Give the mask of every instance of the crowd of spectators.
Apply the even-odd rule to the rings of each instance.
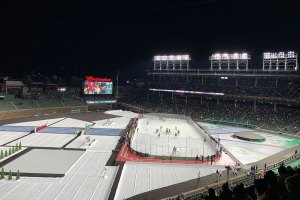
[[[269,103],[257,103],[232,100],[227,100],[210,98],[188,97],[174,94],[172,98],[171,93],[145,92],[140,93],[135,93],[133,96],[125,98],[122,101],[140,108],[147,112],[153,112],[178,114],[182,114],[190,116],[196,120],[217,120],[228,121],[238,123],[251,124],[261,128],[290,133],[300,134],[300,106],[277,105],[274,109],[274,105]]]
[[[278,97],[282,97],[292,99],[300,99],[300,79],[278,78],[268,78],[246,77],[241,78],[233,77],[222,77],[204,76],[200,78],[184,77],[156,77],[150,80],[149,86],[154,88],[169,89],[178,89],[198,91],[209,92],[221,92],[227,95],[238,95],[255,96]]]
[[[289,166],[286,167],[282,165],[278,169],[278,174],[276,174],[271,170],[264,173],[264,177],[261,177],[254,180],[254,185],[247,187],[242,183],[237,185],[231,189],[228,183],[223,184],[221,190],[217,192],[213,188],[209,188],[206,192],[186,199],[193,200],[255,200],[296,200],[300,199],[300,168],[293,168]]]

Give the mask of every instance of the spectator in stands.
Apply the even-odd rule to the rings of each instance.
[[[300,175],[296,174],[295,175],[288,177],[285,180],[287,192],[287,195],[283,195],[281,199],[284,200],[299,200],[300,198]]]
[[[294,175],[294,169],[290,166],[288,166],[286,167],[288,175],[290,176]]]
[[[276,175],[273,171],[269,170],[268,172],[267,170],[265,177],[264,175],[264,180],[267,186],[265,190],[263,196],[262,194],[261,200],[278,200],[280,199],[279,186],[277,183],[277,179]]]
[[[262,197],[264,194],[267,188],[267,187],[266,183],[264,179],[255,179],[254,182],[254,184],[257,196],[258,199],[262,199]]]
[[[202,98],[196,97],[189,97],[188,99],[183,96],[172,95],[167,93],[159,95],[156,93],[143,93],[124,99],[124,101],[142,108],[146,111],[153,112],[160,112],[178,114],[184,114],[189,115],[195,119],[202,119],[220,120],[238,123],[250,124],[258,126],[262,128],[285,132],[296,133],[300,133],[300,126],[296,124],[291,126],[300,118],[299,107],[278,105],[277,106],[275,111],[273,104],[262,103],[258,103],[253,107],[253,103],[245,102],[238,100],[225,100],[219,99],[219,102],[215,99],[210,99],[203,97]]]
[[[252,200],[252,199],[246,192],[244,188],[244,184],[241,184],[237,185],[237,186],[233,188],[233,196],[232,200]]]
[[[222,185],[222,191],[219,197],[220,197],[220,200],[231,200],[232,198],[232,192],[229,187],[228,182],[226,182],[226,183]]]
[[[279,186],[280,191],[281,193],[285,193],[286,191],[286,187],[285,182],[286,178],[290,175],[288,175],[286,167],[282,165],[282,167],[281,165],[278,169],[279,176],[277,180],[277,182]]]
[[[216,195],[215,190],[213,188],[209,188],[208,190],[208,194],[210,194],[204,199],[207,200],[219,200],[219,199]]]

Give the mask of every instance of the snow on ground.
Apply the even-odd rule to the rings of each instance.
[[[79,158],[85,151],[64,150],[46,149],[32,149],[30,151],[5,165],[4,168],[7,170],[11,170],[16,173],[19,169],[21,173],[43,173],[58,174],[62,174],[66,173],[69,169]]]
[[[81,200],[85,199],[96,200],[104,200],[108,199],[109,194],[118,169],[118,167],[108,167],[104,167],[109,158],[111,153],[89,151],[84,153],[81,157],[71,168],[63,178],[45,178],[23,177],[18,181],[9,181],[5,180],[0,182],[0,199],[7,200],[15,199],[34,200],[53,200],[51,199],[64,200],[75,199]]]
[[[54,118],[54,119],[38,120],[37,121],[23,122],[19,123],[7,124],[4,126],[41,126],[45,124],[48,124],[49,125],[59,121],[65,118]]]
[[[266,141],[260,142],[250,142],[241,140],[237,138],[233,138],[233,133],[221,134],[213,134],[212,137],[221,139],[222,140],[227,140],[239,142],[244,143],[257,144],[271,146],[283,148],[289,148],[298,144],[300,144],[300,139],[293,138],[285,136],[268,133],[255,131],[252,131],[247,133],[252,133],[257,134],[266,138]]]
[[[214,165],[208,165],[180,164],[154,163],[145,163],[127,162],[124,166],[122,173],[115,196],[115,200],[121,200],[142,193],[152,190],[186,181],[197,178],[200,170],[200,176],[205,176],[216,172],[216,170],[225,170],[224,166]]]
[[[14,132],[0,131],[0,145],[1,145],[5,144],[9,142],[25,135],[29,133],[27,132]]]
[[[84,149],[101,151],[106,152],[111,152],[116,146],[120,137],[118,136],[107,136],[89,135],[82,135],[79,137],[67,146],[67,148],[80,148]],[[89,141],[93,141],[91,144],[91,146],[88,146]]]
[[[300,144],[300,140],[295,138],[269,133],[258,131],[251,129],[244,128],[224,125],[220,124],[214,124],[199,122],[197,122],[200,126],[204,128],[209,134],[216,139],[220,139],[220,143],[235,157],[243,164],[247,164],[258,161],[267,157],[275,154],[287,148]],[[245,132],[257,134],[262,136],[266,138],[266,141],[262,142],[251,142],[238,139],[232,137],[235,132]]]
[[[215,150],[209,144],[204,142],[204,139],[202,134],[185,120],[171,119],[166,119],[165,121],[158,119],[147,118],[139,119],[137,129],[137,134],[135,134],[131,143],[131,147],[136,150],[143,153],[147,153],[151,155],[190,157],[194,157],[197,155],[210,155],[214,154]],[[167,135],[166,128],[171,129],[171,133]],[[176,131],[180,131],[179,135],[175,136]],[[176,147],[176,152],[177,153],[173,152],[173,147]],[[155,132],[159,129],[160,136]],[[162,126],[162,129],[159,128]]]
[[[95,123],[93,126],[93,128],[100,128],[117,129],[125,129],[127,126],[131,118],[127,117],[118,117],[116,118],[106,119],[104,120],[94,121]]]
[[[66,200],[71,199],[107,199],[117,172],[118,167],[104,167],[117,143],[119,136],[90,135],[90,140],[96,139],[88,148],[85,143],[87,135],[83,135],[78,138],[69,145],[70,148],[86,148],[87,150],[66,173],[65,177],[61,178],[45,178],[23,177],[18,181],[9,181],[5,180],[0,182],[0,199],[28,199],[32,200],[39,199],[47,200],[58,199]],[[225,169],[223,165],[234,164],[231,159],[227,155],[223,153],[220,160],[213,164],[217,165],[198,165],[155,163],[141,163],[127,162],[124,167],[118,187],[115,199],[121,199],[162,187],[197,178],[200,169],[202,176],[215,173],[216,169]],[[203,139],[200,134],[193,130],[180,124],[179,120],[174,121],[170,120],[163,121],[159,120],[147,123],[147,121],[139,120],[138,133],[133,141],[130,145],[136,145],[138,150],[146,153],[166,155],[172,154],[173,146],[177,147],[176,155],[189,156],[203,153]],[[299,142],[294,139],[273,134],[258,132],[253,131],[258,134],[263,134],[268,140],[263,143],[255,143],[243,141],[238,141],[230,136],[233,132],[246,131],[233,127],[227,127],[223,125],[219,125],[203,123],[204,128],[212,130],[213,137],[221,139],[221,144],[232,154],[244,164],[251,163],[272,155]],[[23,146],[36,146],[61,147],[76,135],[64,134],[60,134],[34,133],[14,142],[8,145],[14,145],[21,140]],[[68,118],[58,123],[53,125],[53,127],[85,127],[89,122]],[[0,131],[0,145],[10,141],[29,133],[23,132],[16,132]],[[137,117],[138,114],[128,111],[114,110],[105,113],[124,117],[111,118],[109,121],[116,119],[124,119],[124,123],[132,117]],[[163,126],[160,137],[155,134],[155,130],[160,128],[160,124]],[[107,120],[96,121],[97,126],[106,126],[101,122],[107,122]],[[210,148],[204,142],[204,152],[206,155]],[[179,136],[174,136],[176,125],[180,131]],[[166,128],[170,128],[172,133],[168,136],[165,132]],[[114,126],[112,121],[111,127],[107,126],[109,129]],[[188,152],[184,152],[188,145]],[[118,121],[115,125],[123,122]],[[221,131],[222,134],[215,134]]]
[[[63,134],[45,133],[33,133],[14,142],[12,144],[10,143],[7,145],[13,145],[20,142],[22,143],[22,146],[41,147],[61,147],[76,136],[76,135],[67,134]]]
[[[201,122],[197,122],[200,126],[210,134],[219,134],[231,132],[231,133],[240,132],[253,131],[252,129],[239,127],[232,126],[222,125],[217,124],[217,125],[206,123]]]
[[[221,144],[235,157],[242,163],[245,164],[256,162],[267,157],[275,154],[287,148],[300,144],[300,140],[295,138],[270,133],[262,132],[251,129],[246,129],[238,127],[229,126],[221,125],[219,127],[215,127],[216,125],[205,123],[200,123],[200,125],[205,126],[209,130],[213,130],[209,132],[215,139],[220,139]],[[260,135],[266,137],[266,141],[262,142],[251,142],[238,139],[232,137],[235,132],[245,132],[245,130],[249,130],[247,132],[251,134],[252,133]]]
[[[51,127],[74,127],[83,128],[87,125],[91,124],[93,123],[85,121],[69,118],[67,118],[63,120],[50,126]]]
[[[111,110],[104,112],[104,113],[112,115],[127,117],[132,118],[137,118],[139,114],[137,113],[131,112],[131,111],[115,110]]]
[[[243,164],[246,164],[258,161],[272,155],[284,150],[284,148],[262,145],[258,143],[250,143],[235,141],[221,140],[221,145],[222,145],[233,155]]]

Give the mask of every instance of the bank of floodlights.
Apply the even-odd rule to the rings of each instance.
[[[155,55],[153,59],[154,63],[154,70],[184,70],[189,69],[189,62],[191,59],[192,58],[188,55],[157,55],[156,57]]]
[[[248,70],[248,60],[251,59],[250,55],[246,53],[236,53],[228,54],[230,53],[225,53],[219,54],[221,53],[215,53],[210,56],[209,59],[211,62],[211,70]]]
[[[297,71],[298,69],[298,54],[293,51],[290,51],[286,53],[284,52],[267,52],[263,53],[263,70],[266,71]]]

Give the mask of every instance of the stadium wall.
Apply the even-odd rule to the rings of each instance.
[[[87,112],[88,110],[88,106],[79,106],[77,107],[64,107],[50,108],[32,109],[28,109],[12,111],[0,112],[0,120],[8,119],[25,117],[36,116],[48,115],[61,114],[79,112]]]
[[[257,127],[253,129],[255,129],[255,130],[267,132],[275,134],[284,135],[284,136],[293,137],[299,139],[300,139],[300,135],[292,134],[284,132],[278,131],[274,131],[270,130]]]
[[[111,104],[101,104],[97,105],[89,105],[88,107],[88,111],[94,111],[105,110],[112,109],[113,107],[113,105]]]
[[[119,110],[120,109],[128,110],[139,113],[141,112],[144,112],[144,110],[138,107],[128,104],[122,102],[118,102],[117,106]]]

